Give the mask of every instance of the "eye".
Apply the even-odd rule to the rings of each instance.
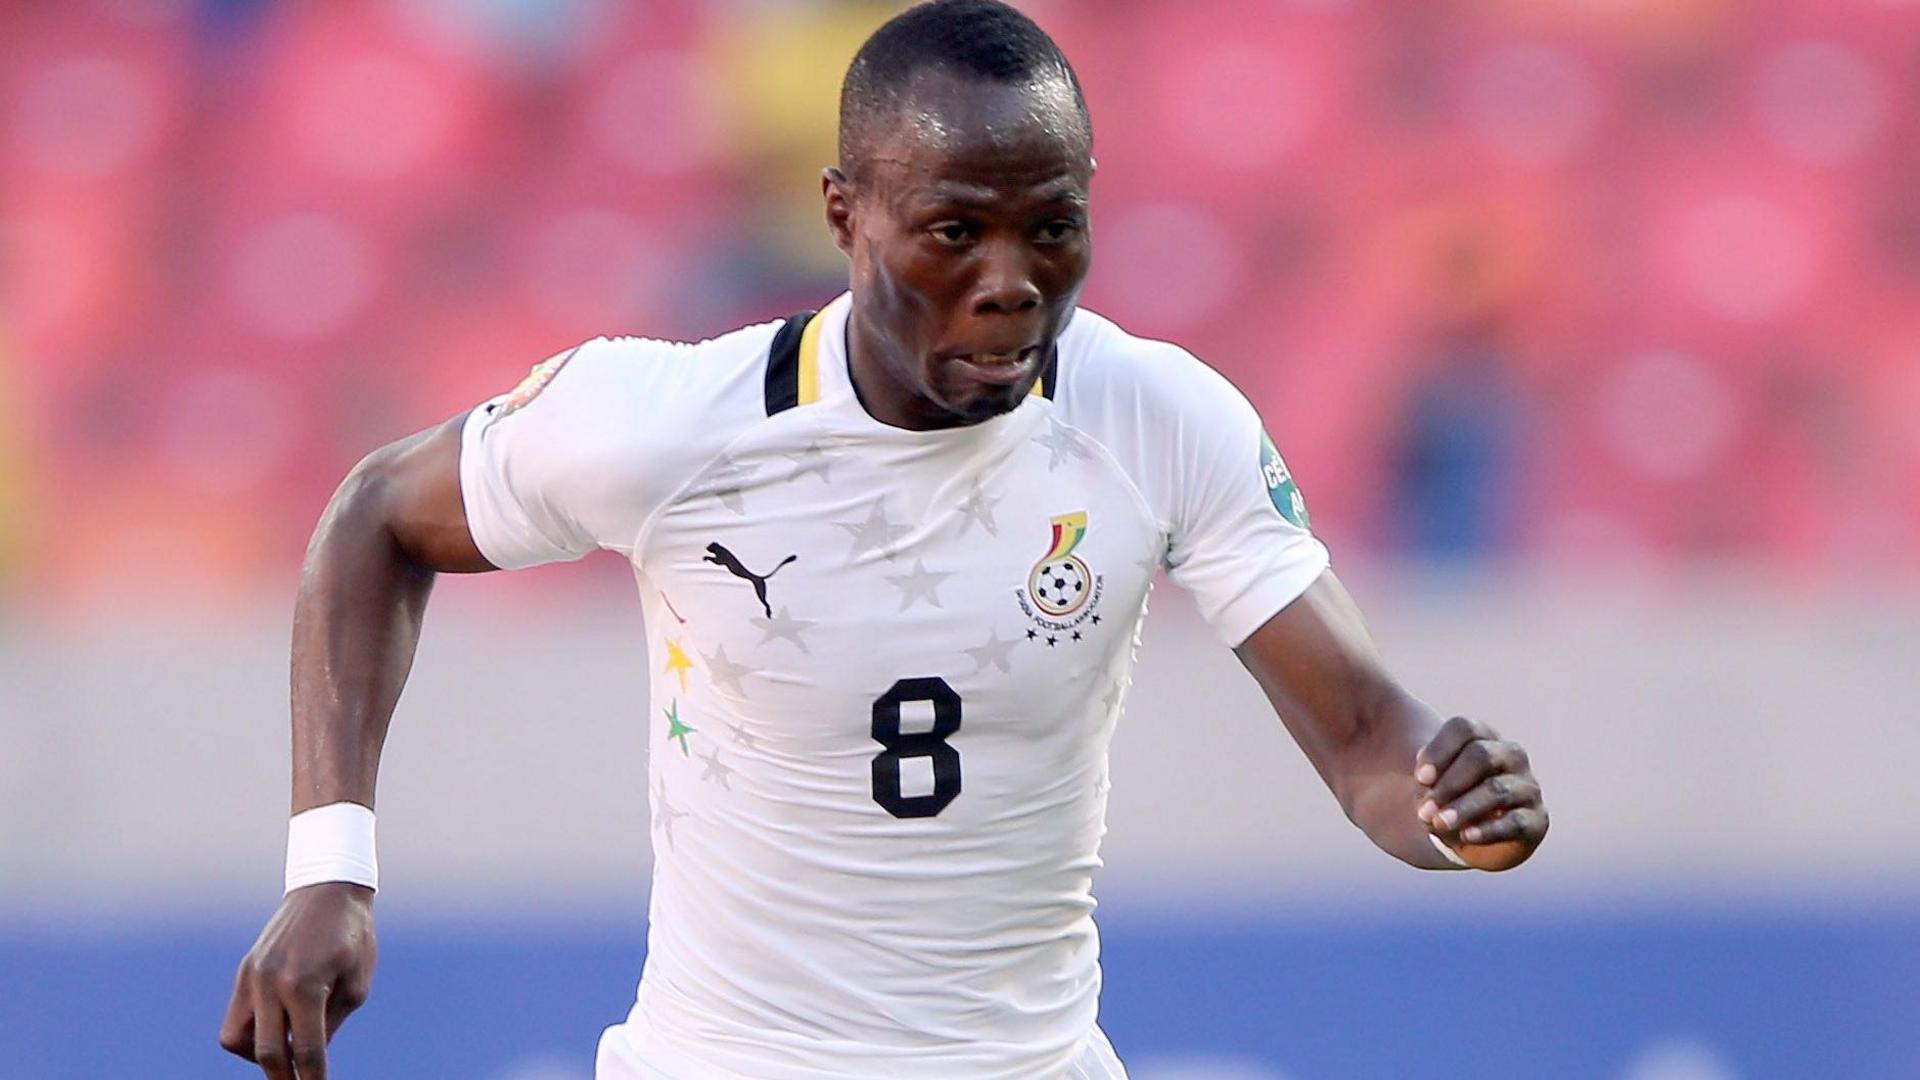
[[[950,247],[962,247],[972,240],[972,230],[963,222],[943,222],[929,227],[928,232],[942,245]]]
[[[1082,222],[1076,219],[1055,219],[1042,224],[1038,231],[1038,237],[1042,243],[1055,244],[1066,242],[1079,232],[1083,226]]]

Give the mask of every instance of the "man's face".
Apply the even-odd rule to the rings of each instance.
[[[929,70],[918,77],[896,124],[875,141],[860,176],[850,178],[830,169],[825,180],[829,223],[852,264],[854,370],[869,409],[884,421],[918,429],[973,423],[1012,410],[1027,396],[1073,310],[1091,264],[1088,197],[1093,165],[1084,128],[1065,82],[1013,87]]]

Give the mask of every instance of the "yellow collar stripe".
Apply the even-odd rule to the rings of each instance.
[[[1059,353],[1057,345],[1045,360],[1040,374],[1030,391],[1030,396],[1039,396],[1050,400],[1054,398],[1059,380]]]
[[[820,397],[819,351],[821,331],[826,319],[816,317],[810,320],[803,334],[799,350],[798,373],[798,405],[814,404]]]
[[[815,312],[804,312],[787,320],[774,336],[768,351],[764,392],[767,414],[771,416],[796,406],[818,403],[822,392],[822,374],[820,368],[821,336],[825,323]],[[1048,358],[1028,395],[1052,399],[1058,382],[1058,353],[1056,349]]]

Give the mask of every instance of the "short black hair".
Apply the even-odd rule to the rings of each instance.
[[[844,168],[858,169],[874,132],[894,120],[912,78],[924,68],[943,67],[962,76],[1006,84],[1020,84],[1060,78],[1071,87],[1084,131],[1091,141],[1091,125],[1082,87],[1073,68],[1052,38],[1026,15],[1000,0],[931,0],[905,10],[879,28],[856,53],[843,82],[840,106],[839,154]]]

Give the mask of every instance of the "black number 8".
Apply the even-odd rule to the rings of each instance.
[[[871,761],[873,799],[896,818],[922,818],[936,816],[961,793],[960,754],[947,740],[961,728],[962,710],[961,697],[940,677],[902,678],[872,704],[872,738],[887,748]],[[934,780],[932,794],[904,796],[901,789],[901,760],[925,756],[932,760]],[[901,704],[908,701],[929,701],[933,704],[934,722],[931,731],[903,733],[901,729]]]

